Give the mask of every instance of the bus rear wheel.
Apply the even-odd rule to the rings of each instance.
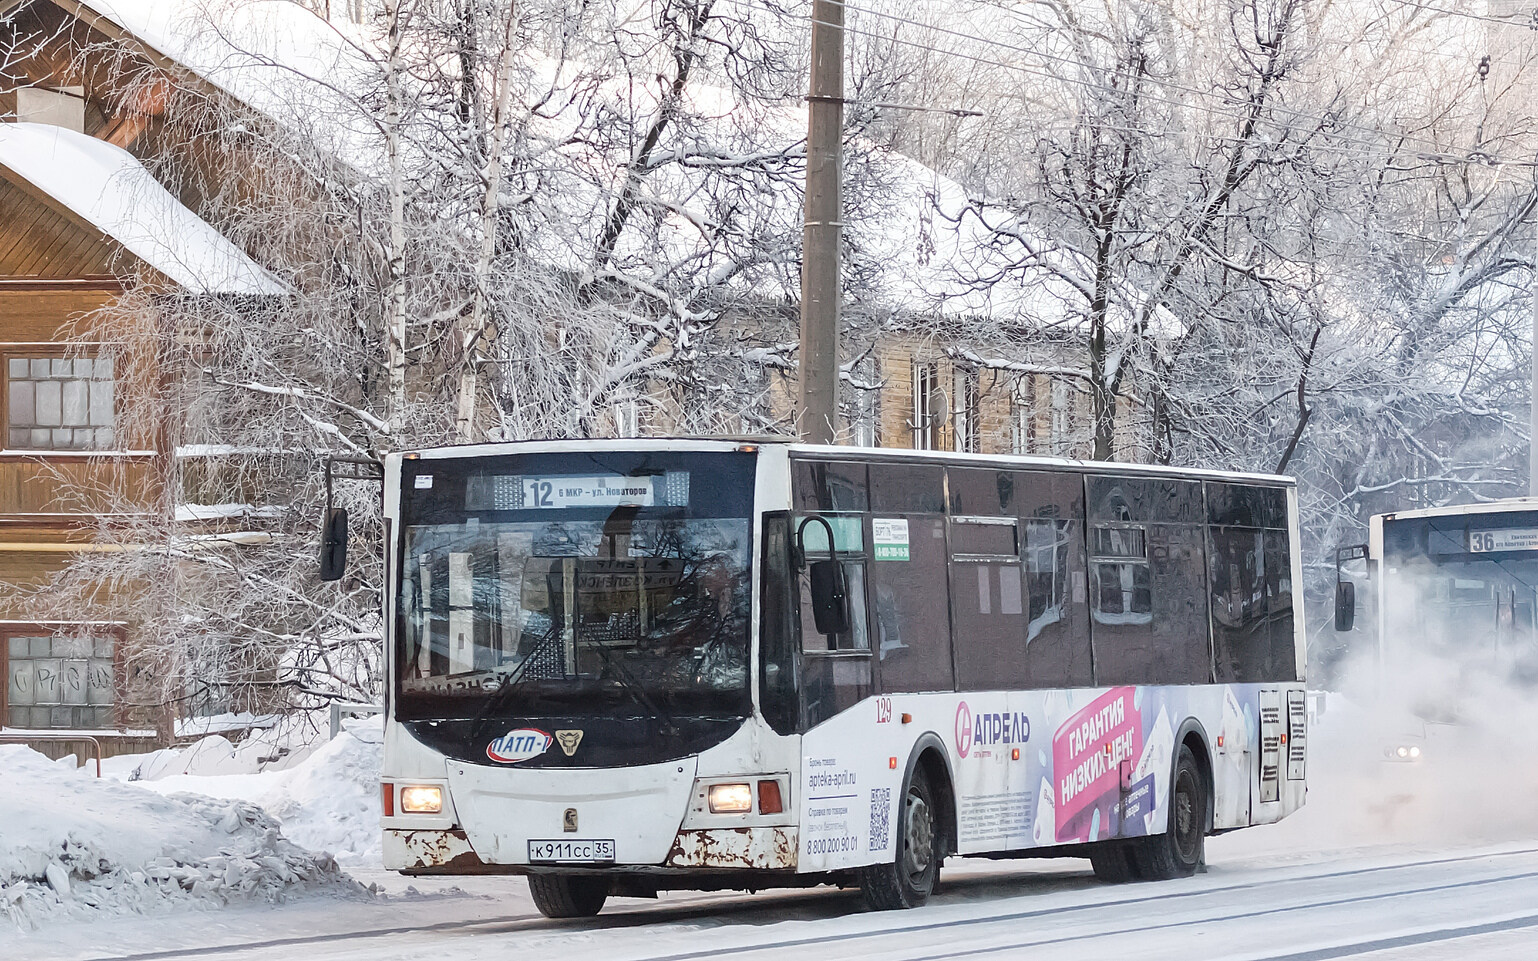
[[[1208,802],[1207,783],[1189,746],[1181,745],[1173,775],[1167,828],[1163,834],[1133,842],[1130,849],[1132,866],[1136,875],[1143,880],[1163,880],[1194,875],[1204,860],[1204,843]]]
[[[937,829],[936,808],[931,787],[923,769],[915,769],[905,789],[898,813],[898,828],[894,861],[860,869],[860,886],[867,905],[874,910],[892,910],[919,906],[925,903],[935,887],[941,859],[941,844]]]
[[[530,874],[527,879],[534,904],[543,915],[551,919],[589,917],[597,915],[605,904],[610,888],[609,880],[605,877],[552,874]]]

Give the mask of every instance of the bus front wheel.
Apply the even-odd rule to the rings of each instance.
[[[860,886],[867,905],[874,910],[891,910],[921,906],[926,902],[936,884],[941,858],[941,845],[937,830],[936,808],[931,786],[922,768],[915,768],[907,785],[899,808],[895,856],[893,862],[860,868]]]
[[[1208,798],[1206,781],[1190,747],[1181,745],[1173,774],[1167,829],[1165,833],[1133,842],[1130,848],[1133,869],[1141,880],[1163,880],[1194,875],[1204,860],[1204,844]]]
[[[597,915],[605,904],[610,888],[609,879],[599,876],[544,874],[530,874],[527,879],[534,904],[543,915],[551,919],[589,917]]]

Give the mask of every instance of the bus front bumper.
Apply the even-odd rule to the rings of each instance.
[[[795,870],[798,836],[790,811],[766,817],[752,812],[739,816],[712,815],[704,810],[707,786],[721,778],[696,779],[697,760],[690,758],[657,764],[614,769],[522,769],[447,762],[445,818],[416,827],[404,816],[384,819],[384,866],[409,873],[525,873],[531,870],[664,869]],[[761,784],[775,779],[786,790],[785,776],[751,778]],[[587,860],[598,850],[605,856]]]
[[[792,870],[796,867],[797,833],[795,827],[746,827],[678,831],[664,861],[658,865],[612,865],[617,869],[633,870],[680,869],[735,870]],[[383,861],[387,868],[409,874],[525,874],[532,866],[528,864],[502,864],[487,862],[479,856],[463,830],[410,830],[385,829],[383,840]]]

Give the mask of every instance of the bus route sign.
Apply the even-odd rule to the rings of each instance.
[[[1468,552],[1473,553],[1482,553],[1512,551],[1538,551],[1538,528],[1507,528],[1492,530],[1468,530]]]

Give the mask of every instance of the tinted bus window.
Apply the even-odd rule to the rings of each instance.
[[[801,685],[805,729],[809,729],[853,707],[872,693],[870,660],[862,657],[807,656],[803,659]]]
[[[870,465],[870,495],[872,512],[879,514],[912,513],[941,513],[945,510],[943,495],[943,471],[940,465],[888,463],[877,462]]]
[[[944,518],[937,515],[883,516],[879,511],[872,517],[872,562],[869,570],[875,618],[872,626],[878,652],[880,685],[883,692],[949,691],[954,689],[947,596],[947,559]],[[883,468],[878,464],[873,469],[873,491],[879,488],[875,477]]]
[[[1023,656],[1025,645],[1026,608],[1023,576],[1018,554],[1018,521],[1012,517],[984,517],[969,515],[952,518],[950,528],[950,584],[958,690],[1018,688],[1026,686]]]
[[[1010,472],[1009,484],[1021,522],[1022,566],[1027,598],[1024,667],[1029,688],[1085,686],[1093,683],[1085,548],[1083,476],[1077,473]]]
[[[792,476],[792,501],[796,511],[838,511],[861,512],[869,510],[869,495],[866,465],[858,463],[811,461],[793,461],[791,466]]]
[[[953,515],[1014,515],[1017,510],[1017,495],[1023,493],[1019,488],[1025,475],[1014,471],[952,467],[947,472],[947,485],[950,501],[950,510]]]
[[[1215,679],[1220,683],[1241,683],[1268,680],[1272,644],[1266,614],[1264,531],[1252,528],[1210,527],[1209,533],[1210,590]]]
[[[1284,488],[1251,486],[1208,482],[1206,488],[1208,523],[1219,526],[1288,529],[1286,492]]]
[[[1203,521],[1202,486],[1200,482],[1158,478],[1127,478],[1104,476],[1089,476],[1086,483],[1088,495],[1088,514],[1090,522],[1162,522],[1199,524]]]
[[[1295,629],[1292,599],[1292,576],[1289,537],[1286,531],[1268,530],[1264,532],[1267,614],[1270,625],[1270,660],[1267,680],[1300,680],[1297,669]]]
[[[1018,689],[1081,686],[1093,684],[1086,595],[1082,509],[1083,481],[1079,474],[952,468],[947,478],[953,514],[950,530],[952,604],[957,682],[960,690]],[[997,503],[1003,516],[1014,516],[1014,528],[987,516]],[[1010,534],[1018,550],[1019,562],[1008,556]]]
[[[1207,576],[1203,538],[1203,494],[1201,482],[1161,478],[1094,476],[1086,477],[1090,592],[1095,679],[1097,684],[1187,684],[1207,682],[1212,674],[1207,611]]]

